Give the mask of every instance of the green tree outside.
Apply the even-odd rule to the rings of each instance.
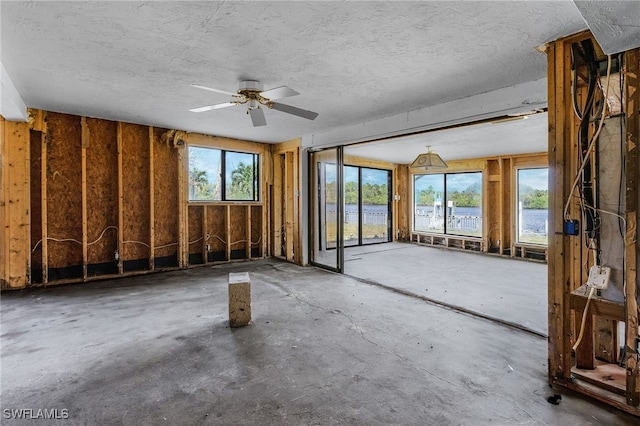
[[[206,171],[193,167],[190,171],[189,177],[189,181],[190,185],[194,190],[193,196],[195,200],[213,200],[215,195],[216,191],[215,185],[209,182]]]
[[[246,164],[239,162],[236,168],[231,173],[231,182],[229,186],[227,186],[227,191],[226,198],[234,200],[254,200],[254,170],[252,165]]]

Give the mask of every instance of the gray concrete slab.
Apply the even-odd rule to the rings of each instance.
[[[567,391],[547,387],[547,341],[541,338],[468,315],[461,314],[343,276],[309,267],[305,268],[274,260],[268,260],[186,270],[96,283],[2,294],[1,306],[1,424],[197,425],[202,424],[241,425],[507,425],[522,424],[565,425],[638,424],[635,418]],[[227,273],[249,271],[252,283],[252,326],[229,329],[227,314]],[[19,421],[6,419],[7,409],[68,409],[68,419]],[[549,404],[545,399],[556,392],[564,396],[559,406]]]
[[[495,256],[479,253],[458,251],[406,243],[390,243],[349,248],[345,249],[345,273],[354,276],[404,290],[431,299],[520,325],[544,335],[548,334],[547,265],[543,263]]]

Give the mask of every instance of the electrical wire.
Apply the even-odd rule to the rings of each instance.
[[[584,156],[582,163],[578,170],[570,191],[569,192],[569,196],[565,205],[564,212],[564,216],[565,220],[571,220],[568,211],[570,206],[571,198],[581,178],[581,174],[588,163],[590,159],[590,155],[594,148],[596,142],[604,124],[604,120],[606,116],[604,108],[603,110],[597,130],[592,137]],[[607,55],[608,60],[605,92],[604,96],[606,100],[608,96],[608,92],[610,77],[611,66],[612,62],[611,55]]]
[[[46,237],[47,241],[66,242],[74,242],[82,246],[83,242],[76,239],[70,238],[64,238]],[[87,246],[93,245],[99,242],[104,236],[107,230],[112,229],[118,230],[118,226],[106,226],[101,233],[98,238],[91,242],[87,242]],[[143,245],[151,249],[151,246],[145,242],[133,240],[128,240],[126,241],[122,241],[122,244],[136,244]],[[160,249],[172,246],[176,246],[180,244],[176,242],[177,243],[171,243],[160,246],[154,246],[154,250]],[[39,245],[42,243],[43,239],[39,239],[34,246],[31,251],[32,253],[35,252]]]

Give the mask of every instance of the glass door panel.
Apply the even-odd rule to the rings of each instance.
[[[359,168],[351,166],[344,166],[344,197],[345,201],[344,220],[344,246],[354,246],[360,244],[360,187]]]
[[[343,265],[343,234],[341,224],[343,220],[344,208],[342,154],[342,148],[338,147],[311,153],[309,161],[310,179],[310,220],[311,242],[310,259],[312,264],[330,269],[342,273]]]
[[[390,211],[390,172],[386,170],[363,168],[361,170],[361,185],[362,239],[361,243],[366,244],[390,241],[390,226],[391,222]]]

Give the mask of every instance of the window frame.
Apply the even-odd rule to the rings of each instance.
[[[233,149],[222,148],[214,146],[207,146],[192,144],[187,145],[187,176],[190,176],[191,170],[191,148],[214,150],[220,152],[220,166],[219,173],[221,178],[220,193],[220,199],[199,199],[191,198],[190,184],[187,181],[187,200],[189,204],[216,203],[260,203],[262,199],[261,194],[261,166],[262,156],[259,152],[244,151]],[[253,199],[229,199],[227,196],[227,187],[230,182],[227,182],[227,153],[236,154],[252,155],[254,164],[250,164],[253,170]]]
[[[514,186],[515,190],[513,206],[514,216],[513,221],[515,229],[514,233],[516,245],[528,245],[544,247],[548,247],[549,243],[549,231],[547,227],[547,243],[540,243],[525,241],[521,241],[520,229],[519,209],[520,195],[520,171],[524,170],[547,169],[547,224],[548,226],[549,203],[549,196],[548,173],[550,169],[548,165],[528,165],[526,166],[518,166],[514,167]]]
[[[428,173],[412,173],[412,232],[417,232],[447,236],[474,238],[483,238],[484,233],[485,207],[485,190],[484,171],[480,170],[461,170],[459,171]],[[447,203],[448,199],[447,180],[447,175],[459,175],[462,174],[479,174],[481,187],[480,194],[481,198],[480,207],[480,235],[472,235],[456,233],[451,232],[447,226],[448,207]],[[443,189],[442,194],[443,224],[442,231],[434,230],[420,230],[416,229],[416,195],[415,176],[442,176],[442,183]]]

